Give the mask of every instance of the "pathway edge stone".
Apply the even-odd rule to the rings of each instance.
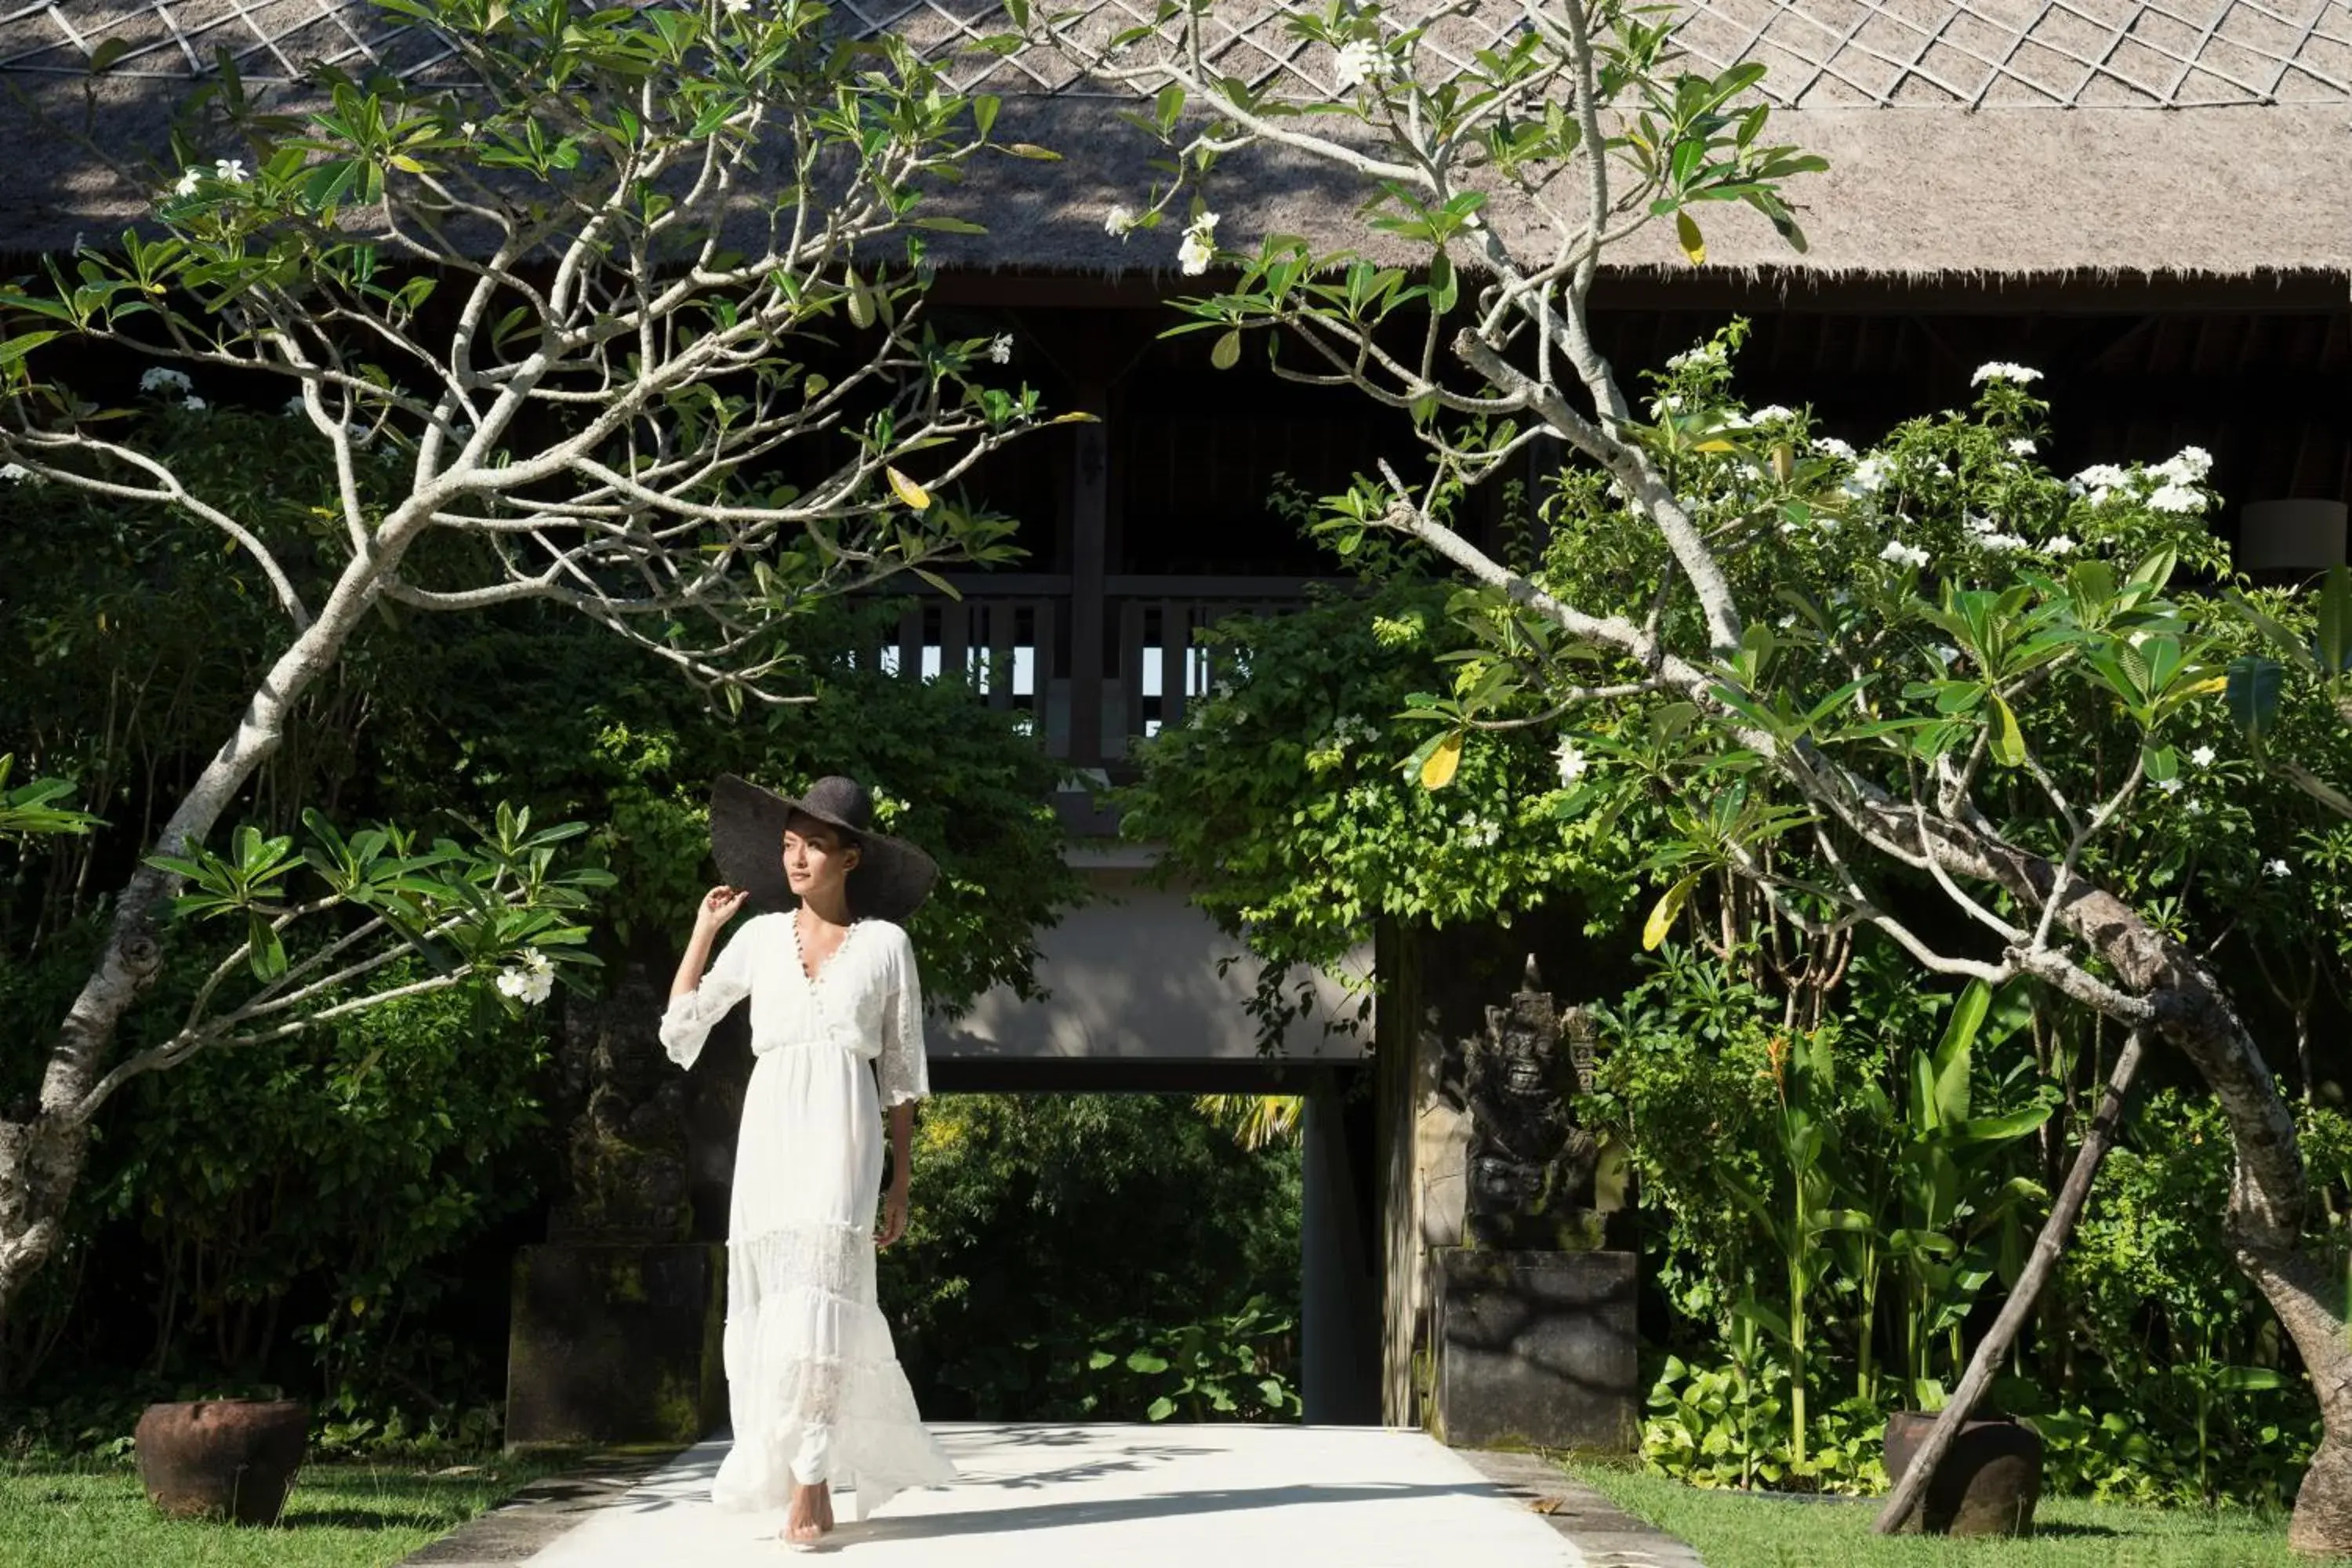
[[[529,1483],[503,1501],[396,1563],[394,1568],[505,1568],[533,1557],[591,1514],[622,1498],[646,1478],[671,1463],[686,1449],[666,1446],[653,1448],[602,1451],[586,1456],[578,1466]]]
[[[1706,1568],[1698,1553],[1687,1543],[1625,1512],[1598,1490],[1569,1475],[1556,1463],[1537,1453],[1460,1448],[1454,1452],[1507,1494],[1541,1516],[1570,1542],[1590,1568]]]

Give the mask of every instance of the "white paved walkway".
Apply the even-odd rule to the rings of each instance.
[[[935,1426],[964,1476],[950,1487],[900,1495],[872,1521],[841,1528],[829,1553],[871,1568],[1313,1568],[1328,1563],[1355,1568],[1582,1568],[1585,1560],[1550,1524],[1423,1434],[1364,1428],[1037,1425]],[[528,1559],[534,1568],[778,1568],[790,1558],[774,1539],[782,1517],[719,1513],[707,1500],[723,1443],[697,1447]]]

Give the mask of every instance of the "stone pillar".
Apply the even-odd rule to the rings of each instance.
[[[1446,1247],[1433,1253],[1437,1309],[1433,1427],[1452,1446],[1629,1452],[1639,1446],[1635,1254],[1622,1251],[1514,1252]]]
[[[724,1424],[728,1408],[723,1372],[724,1247],[708,1243],[600,1243],[571,1241],[523,1248],[515,1262],[505,1446],[511,1451],[541,1447],[633,1443],[691,1444]]]
[[[646,963],[621,965],[609,997],[567,1003],[557,1056],[560,1107],[569,1110],[566,1191],[552,1208],[548,1243],[521,1249],[513,1267],[506,1442],[510,1450],[560,1445],[693,1442],[724,1424],[727,1411],[723,1369],[724,1247],[694,1239],[695,1181],[688,1128],[693,1103],[717,1086],[734,1053],[706,1056],[705,1070],[681,1075],[666,1058],[655,1035],[664,994]],[[718,1186],[723,1214],[724,1172]]]

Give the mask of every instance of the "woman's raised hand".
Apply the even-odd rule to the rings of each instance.
[[[714,933],[733,918],[749,897],[747,890],[720,886],[710,889],[698,906],[697,925],[698,930]]]

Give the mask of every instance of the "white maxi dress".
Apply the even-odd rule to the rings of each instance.
[[[694,1063],[711,1027],[748,994],[755,1063],[743,1106],[730,1199],[724,1354],[734,1440],[712,1487],[715,1505],[732,1510],[785,1510],[794,1482],[854,1488],[861,1518],[901,1489],[952,1480],[955,1467],[922,1424],[877,1299],[875,1229],[884,1160],[882,1111],[929,1094],[919,981],[911,943],[899,926],[876,919],[856,921],[813,981],[804,973],[794,916],[783,912],[751,918],[730,941],[696,991],[671,1000],[659,1032],[668,1056],[682,1068]]]

